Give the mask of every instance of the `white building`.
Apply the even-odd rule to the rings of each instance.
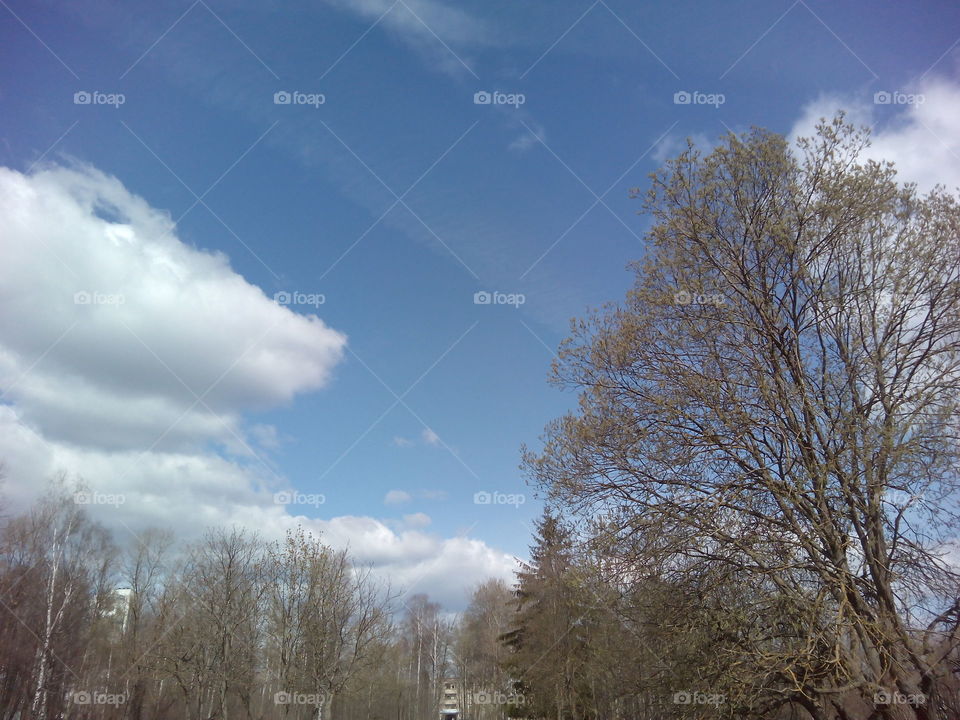
[[[440,720],[458,720],[460,713],[460,703],[459,680],[456,678],[444,678],[443,683],[442,692],[440,702]]]
[[[116,588],[113,592],[113,607],[108,614],[117,621],[121,634],[125,632],[129,616],[130,603],[132,592],[131,588]]]

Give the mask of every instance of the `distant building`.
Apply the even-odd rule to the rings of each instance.
[[[109,615],[115,619],[119,625],[121,634],[125,632],[129,617],[130,603],[132,592],[131,588],[116,588],[113,592],[113,607]]]
[[[458,678],[444,678],[443,683],[442,692],[440,702],[440,720],[459,720],[460,714],[460,683]]]

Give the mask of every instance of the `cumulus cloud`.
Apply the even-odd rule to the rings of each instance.
[[[960,184],[960,84],[941,78],[933,78],[913,88],[880,90],[879,103],[875,102],[875,97],[824,95],[807,105],[790,133],[791,138],[811,135],[820,118],[832,118],[839,109],[846,111],[848,118],[858,124],[873,127],[872,146],[864,153],[867,157],[878,160],[890,160],[896,163],[900,180],[916,182],[920,191],[928,191],[939,182],[955,193]]]
[[[417,592],[427,592],[448,607],[462,607],[467,593],[480,582],[489,578],[499,578],[510,584],[515,580],[513,573],[517,565],[515,558],[491,548],[479,540],[465,537],[441,538],[416,530],[393,531],[382,522],[366,517],[345,516],[326,521],[316,521],[309,526],[335,547],[348,547],[356,561],[372,565],[379,576],[389,578],[394,587],[408,596]]]
[[[0,444],[9,497],[26,503],[44,479],[62,470],[82,475],[100,491],[129,495],[128,516],[151,515],[158,521],[214,523],[227,518],[234,509],[263,503],[262,477],[275,474],[268,466],[233,462],[210,450],[218,445],[254,457],[243,423],[243,411],[279,404],[326,384],[343,353],[347,338],[317,317],[299,315],[267,298],[261,290],[233,271],[224,255],[192,248],[179,241],[171,218],[128,191],[120,181],[88,166],[52,166],[31,175],[0,167],[0,293],[0,383],[3,387]],[[248,438],[263,447],[277,444],[276,430],[269,425],[252,426]]]
[[[3,490],[5,504],[13,511],[24,510],[44,489],[44,481],[64,472],[72,479],[82,479],[92,492],[121,498],[119,504],[91,505],[89,510],[95,518],[124,535],[151,525],[171,528],[180,539],[189,540],[198,536],[208,526],[237,524],[257,529],[272,528],[282,533],[286,526],[292,526],[283,506],[275,504],[262,472],[255,465],[239,463],[212,452],[180,452],[143,449],[107,450],[48,440],[37,430],[24,423],[14,407],[0,406],[0,454],[6,475]]]
[[[43,429],[44,436],[78,445],[120,450],[152,445],[174,450],[203,441],[233,439],[239,432],[240,410],[284,403],[298,393],[323,387],[341,358],[347,338],[315,316],[299,315],[277,304],[231,269],[225,255],[194,249],[177,240],[172,219],[129,192],[115,179],[88,167],[55,167],[30,175],[0,167],[0,243],[4,258],[0,271],[4,300],[0,309],[0,379],[24,422]]]

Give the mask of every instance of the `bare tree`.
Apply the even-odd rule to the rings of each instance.
[[[228,530],[210,530],[203,540],[191,549],[176,581],[169,585],[161,605],[160,623],[167,628],[158,650],[163,670],[171,676],[181,691],[189,717],[199,720],[216,717],[226,720],[238,713],[252,718],[262,625],[260,621],[264,585],[261,580],[262,545],[258,539],[239,529]]]
[[[585,512],[617,505],[625,511],[610,546],[630,547],[638,567],[657,569],[660,577],[705,578],[718,569],[756,592],[744,617],[767,617],[762,629],[748,635],[736,657],[711,659],[717,679],[735,668],[729,701],[749,710],[764,701],[801,707],[813,718],[895,717],[929,719],[957,716],[957,679],[944,659],[956,652],[960,614],[958,577],[943,560],[946,542],[957,526],[958,395],[960,375],[960,206],[941,188],[921,198],[912,186],[898,186],[892,165],[859,160],[868,138],[840,117],[791,151],[784,138],[759,130],[727,140],[706,157],[692,146],[653,178],[646,205],[655,220],[633,289],[622,307],[611,306],[576,324],[555,365],[555,381],[581,390],[580,409],[549,426],[543,453],[526,455],[531,475],[557,499]]]
[[[461,620],[456,643],[457,664],[464,696],[461,700],[461,706],[466,712],[469,702],[478,692],[505,695],[513,689],[509,685],[504,673],[507,650],[501,639],[510,629],[514,612],[514,594],[501,579],[492,579],[478,585]],[[476,707],[472,714],[480,719],[502,717],[507,708],[502,703]]]
[[[36,720],[42,720],[62,714],[70,691],[89,691],[91,682],[99,679],[97,670],[87,670],[85,660],[93,629],[109,607],[109,581],[115,549],[106,530],[90,520],[77,493],[85,492],[82,486],[71,487],[62,476],[52,484],[48,492],[30,513],[10,519],[3,530],[4,578],[2,583],[8,591],[0,608],[0,635],[4,640],[4,652],[0,662],[4,683],[4,711],[7,717],[16,717],[27,713]]]
[[[282,692],[301,691],[314,693],[321,702],[315,710],[328,720],[332,717],[333,701],[360,672],[376,660],[383,639],[389,632],[389,590],[378,586],[373,580],[368,569],[353,567],[346,550],[336,551],[322,544],[317,538],[299,529],[288,534],[284,543],[271,546],[268,553],[267,575],[270,579],[268,606],[268,632],[275,655],[275,665]]]
[[[124,666],[121,675],[125,682],[125,715],[128,720],[142,720],[150,682],[154,677],[151,651],[153,644],[163,631],[156,622],[159,611],[158,605],[163,585],[168,579],[166,561],[173,543],[172,532],[155,528],[149,528],[135,537],[134,542],[126,548],[121,566],[121,580],[127,591],[123,613],[119,656]]]

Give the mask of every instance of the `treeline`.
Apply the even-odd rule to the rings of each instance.
[[[243,530],[212,530],[190,548],[176,548],[170,533],[153,529],[130,537],[119,550],[106,529],[92,520],[63,484],[58,484],[28,514],[5,519],[0,534],[0,719],[35,720],[94,718],[103,720],[324,718],[402,720],[438,719],[445,678],[457,677],[455,705],[471,708],[471,717],[488,720],[504,716],[498,698],[511,688],[501,681],[499,636],[506,631],[511,593],[502,582],[491,581],[479,587],[467,611],[456,618],[423,595],[405,596],[375,581],[368,569],[354,565],[345,551],[332,549],[304,531],[290,532],[282,542],[266,542]]]

